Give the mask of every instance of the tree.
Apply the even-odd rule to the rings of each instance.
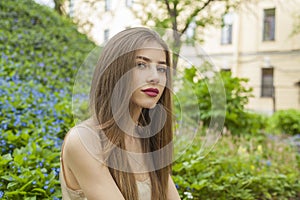
[[[93,30],[95,24],[99,21],[101,21],[102,15],[104,11],[100,8],[105,7],[103,6],[105,2],[102,0],[54,0],[55,5],[54,9],[61,15],[65,15],[66,17],[70,17],[75,24],[77,25],[78,29],[78,31],[88,36],[92,41],[94,40],[92,34],[91,36],[92,28]]]
[[[133,10],[136,16],[141,20],[142,24],[149,26],[152,26],[165,29],[170,27],[173,31],[172,35],[171,48],[175,54],[173,57],[173,64],[175,69],[176,69],[178,58],[179,53],[184,40],[201,41],[201,36],[200,34],[205,27],[211,25],[221,25],[222,20],[222,16],[233,8],[237,7],[240,1],[236,0],[199,0],[195,1],[189,0],[159,0],[151,3],[144,1],[137,2],[140,5]],[[188,35],[186,34],[188,30],[192,33]],[[139,11],[143,10],[143,12]]]
[[[64,5],[66,0],[53,0],[54,4],[54,10],[56,11],[61,15],[65,15],[66,13],[64,9]]]

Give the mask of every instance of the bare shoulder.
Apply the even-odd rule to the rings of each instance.
[[[169,175],[168,190],[167,199],[170,200],[180,200],[180,197],[178,192],[172,179],[171,175]]]
[[[83,145],[80,139],[80,137],[78,133],[78,129],[76,127],[72,127],[74,128],[71,128],[65,137],[63,147],[64,154],[69,156],[76,153],[79,149],[82,149],[79,147],[83,147]]]
[[[101,147],[100,140],[97,134],[94,134],[93,131],[85,127],[73,127],[66,136],[64,143],[64,153],[63,158],[68,168],[74,176],[80,187],[84,192],[88,200],[111,199],[124,199],[113,179],[109,171],[107,166],[99,158],[99,152],[101,152]]]
[[[70,129],[70,130],[66,136],[64,142],[64,149],[63,149],[68,156],[74,156],[79,157],[77,156],[82,156],[85,154],[89,154],[85,156],[89,156],[96,160],[101,162],[103,160],[102,157],[102,153],[103,151],[101,143],[102,143],[101,138],[98,131],[94,128],[90,126],[84,125],[78,125],[74,127]]]

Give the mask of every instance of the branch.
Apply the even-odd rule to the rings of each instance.
[[[201,11],[205,9],[211,2],[216,1],[214,0],[207,0],[203,5],[202,7],[198,8],[196,8],[192,14],[191,13],[190,18],[181,32],[182,35],[185,31],[186,31],[190,24],[190,23],[195,16]]]
[[[177,1],[176,3],[174,2],[173,10],[170,6],[169,1],[170,0],[166,0],[164,1],[167,7],[167,10],[169,14],[170,18],[172,22],[172,26],[173,30],[177,32],[178,29],[177,24]]]
[[[172,12],[170,7],[169,2],[168,0],[165,0],[165,3],[167,7],[168,12],[170,16],[171,18],[172,16]]]

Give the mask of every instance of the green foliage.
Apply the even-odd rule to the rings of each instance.
[[[211,200],[219,199],[224,200],[242,199],[246,200],[267,199],[278,199],[295,200],[300,198],[300,172],[299,157],[293,148],[283,143],[276,143],[261,135],[256,137],[232,137],[226,136],[217,144],[212,152],[205,157],[201,156],[199,143],[204,139],[198,137],[193,144],[173,165],[173,178],[182,199],[185,200],[192,198],[196,200],[204,199]]]
[[[0,177],[0,193],[4,192],[3,196],[8,199],[22,199],[32,197],[40,199],[58,198],[61,194],[60,189],[60,184],[58,180],[60,149],[63,137],[71,125],[73,125],[72,120],[70,101],[70,97],[64,91],[51,93],[46,90],[45,86],[37,83],[37,81],[23,82],[21,80],[5,81],[0,77],[0,91],[2,98],[0,99],[1,115],[0,114],[1,127],[0,144],[1,142]]]
[[[133,9],[135,15],[144,25],[166,29],[171,29],[178,32],[180,37],[186,33],[188,27],[193,23],[194,28],[197,33],[190,37],[193,38],[182,38],[182,42],[185,40],[191,42],[190,39],[200,41],[203,39],[200,33],[202,31],[197,31],[202,29],[205,27],[213,25],[220,25],[223,14],[229,10],[238,6],[240,2],[235,0],[231,1],[226,0],[221,2],[217,1],[213,1],[197,0],[199,1],[183,0],[180,1],[176,0],[170,0],[166,1],[158,1],[150,3],[146,1],[139,2],[137,9]],[[223,5],[218,7],[217,11],[215,8],[216,5]],[[173,36],[173,40],[177,42],[177,38]],[[179,47],[182,45],[174,45]],[[144,12],[140,12],[141,9]]]
[[[60,167],[59,161],[62,139],[70,127],[74,125],[71,109],[71,95],[74,78],[77,69],[82,63],[88,52],[95,46],[83,35],[77,32],[75,25],[66,19],[61,17],[49,8],[37,4],[30,0],[0,1],[1,12],[0,31],[0,139],[1,148],[0,165],[0,198],[9,199],[60,199],[61,193],[58,175]]]
[[[265,118],[259,114],[253,113],[246,111],[245,107],[248,103],[249,99],[252,95],[252,88],[247,88],[246,85],[248,80],[244,78],[232,77],[231,72],[225,72],[221,71],[220,74],[224,85],[226,97],[226,106],[225,127],[233,134],[238,135],[248,133],[257,133],[264,128],[265,124]],[[193,92],[197,95],[198,99],[199,110],[201,111],[200,118],[203,122],[206,127],[208,126],[212,117],[218,114],[213,112],[219,112],[218,110],[214,111],[212,109],[212,98],[211,100],[212,93],[220,93],[213,86],[214,83],[210,83],[212,88],[208,88],[208,82],[211,80],[206,77],[197,79],[197,71],[195,67],[184,70],[184,78],[189,81],[189,84],[184,86],[181,91],[185,94],[191,87]],[[195,113],[190,112],[189,115],[193,116]],[[192,102],[183,102],[188,104],[192,104]],[[212,80],[217,81],[219,80]]]
[[[61,199],[61,192],[58,174],[59,170],[59,159],[62,140],[67,131],[74,125],[71,109],[71,93],[76,71],[83,60],[94,46],[84,35],[78,33],[75,26],[70,22],[48,8],[36,4],[30,0],[9,0],[0,2],[1,13],[0,30],[0,136],[0,198],[7,199]],[[262,137],[238,142],[241,148],[236,148],[233,141],[237,138],[224,139],[222,145],[217,146],[214,152],[204,159],[198,156],[199,145],[195,144],[174,164],[174,179],[179,188],[179,192],[184,200],[188,195],[187,191],[197,199],[264,199],[272,198],[283,199],[288,198],[293,199],[299,192],[299,176],[300,156],[296,156],[297,164],[295,164],[294,154],[287,146],[270,143],[265,143]],[[210,103],[208,98],[204,96],[201,107],[209,109]],[[199,89],[198,94],[206,93],[205,86],[198,83]],[[206,122],[213,113],[206,112],[201,119]],[[251,122],[261,116],[249,114],[248,118]],[[239,95],[248,91],[241,90],[235,93]],[[238,149],[238,156],[234,156],[234,149]],[[240,106],[232,106],[236,111]],[[271,146],[269,151],[263,147]],[[195,120],[196,116],[192,116],[191,121]],[[235,104],[239,101],[231,99]],[[261,147],[255,145],[260,142]],[[192,103],[191,99],[185,99]]]
[[[5,66],[1,73],[1,76],[9,76],[18,75],[21,80],[29,81],[33,78],[50,89],[59,88],[64,88],[72,85],[74,76],[77,69],[82,62],[85,56],[94,46],[85,36],[78,33],[76,26],[71,23],[68,19],[63,18],[49,8],[35,3],[31,0],[17,1],[10,0],[0,2],[0,6],[1,10],[0,15],[1,19],[0,24],[1,28],[0,35],[1,66]]]
[[[295,109],[290,109],[286,110],[281,110],[277,111],[269,118],[268,123],[268,129],[267,131],[272,133],[279,134],[286,134],[293,135],[300,134],[300,111]]]

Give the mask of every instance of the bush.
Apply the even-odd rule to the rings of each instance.
[[[74,123],[71,108],[71,95],[74,78],[77,68],[82,64],[85,57],[96,46],[83,35],[77,32],[76,26],[67,19],[61,17],[49,8],[37,4],[30,0],[9,0],[0,2],[1,13],[0,30],[0,97],[0,141],[1,145],[0,168],[0,198],[9,199],[57,199],[61,198],[61,192],[58,174],[60,167],[59,159],[62,140],[65,134]]]
[[[1,148],[0,169],[1,177],[0,191],[4,192],[4,197],[8,199],[23,199],[26,197],[36,197],[39,199],[61,196],[60,188],[60,184],[58,180],[59,167],[60,148],[64,134],[72,124],[72,120],[70,100],[64,91],[51,93],[46,91],[44,86],[33,81],[26,83],[20,81],[11,82],[13,81],[6,82],[0,77],[1,86],[0,93],[6,98],[1,98],[0,104],[1,110],[1,132],[0,136]]]
[[[278,134],[286,134],[293,135],[300,134],[300,111],[298,110],[293,109],[289,109],[287,110],[281,110],[277,111],[269,118],[268,125],[268,132]]]
[[[202,199],[213,200],[218,199],[223,200],[240,199],[249,200],[278,199],[295,200],[300,198],[300,173],[299,156],[293,148],[284,143],[276,143],[262,135],[255,137],[234,137],[225,136],[205,158],[201,153],[200,148],[201,138],[196,139],[192,147],[187,150],[173,165],[173,179],[183,200],[192,199],[198,200]]]
[[[252,96],[252,88],[247,88],[246,85],[248,80],[243,78],[233,77],[232,76],[231,72],[227,72],[221,71],[220,74],[224,85],[226,98],[226,107],[225,126],[232,134],[237,135],[251,133],[253,134],[260,133],[262,129],[264,129],[266,125],[266,121],[265,117],[259,114],[250,112],[245,109],[250,97]],[[200,119],[206,127],[208,127],[212,117],[218,115],[218,110],[214,111],[212,110],[211,93],[216,92],[214,88],[208,88],[207,82],[210,81],[206,78],[196,79],[194,78],[198,76],[195,66],[184,71],[184,76],[190,83],[185,85],[181,88],[181,93],[185,94],[194,92],[197,96],[198,100],[198,105],[200,112]],[[189,116],[192,116],[192,120],[197,120],[195,115],[197,114],[194,109],[189,110],[185,109]],[[192,105],[196,103],[191,101],[191,100],[187,98],[182,98],[184,104]]]
[[[16,77],[25,81],[35,80],[52,90],[58,90],[61,88],[65,88],[73,86],[74,76],[78,67],[89,52],[94,48],[94,44],[89,41],[86,36],[78,33],[76,26],[67,19],[60,16],[49,8],[37,4],[31,0],[9,0],[0,2],[0,6],[1,10],[0,15],[1,19],[0,24],[1,28],[0,32],[1,72],[1,76],[5,77],[12,80]]]

